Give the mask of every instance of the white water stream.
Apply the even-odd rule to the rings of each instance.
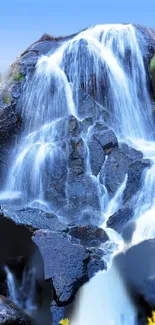
[[[7,179],[5,188],[1,198],[6,198],[11,195],[21,197],[22,203],[36,207],[40,206],[51,212],[51,206],[44,196],[44,192],[50,183],[46,169],[46,162],[50,161],[50,172],[54,173],[55,163],[65,158],[60,143],[62,132],[65,136],[67,130],[64,118],[71,114],[75,116],[80,120],[87,116],[86,112],[79,113],[78,100],[78,89],[83,81],[85,85],[85,90],[89,92],[90,77],[95,75],[96,91],[95,98],[111,113],[108,122],[110,127],[114,129],[118,139],[131,144],[142,151],[145,157],[151,158],[152,167],[144,172],[142,188],[137,198],[137,203],[135,207],[135,216],[137,224],[137,228],[133,238],[133,244],[142,240],[155,236],[155,143],[153,139],[154,126],[153,122],[151,101],[147,88],[147,84],[142,54],[138,41],[137,30],[131,25],[99,25],[83,31],[73,38],[64,42],[53,54],[41,57],[37,64],[35,75],[26,81],[24,92],[23,105],[23,117],[25,121],[25,128],[18,149],[13,155],[12,167]],[[73,318],[70,325],[134,325],[136,314],[135,309],[118,274],[116,269],[112,266],[109,271],[100,273],[81,290],[78,312]],[[106,219],[119,209],[127,180],[127,176],[112,200],[108,203],[106,211],[102,211]],[[117,234],[109,230],[109,234],[116,240]],[[105,87],[105,92],[101,87],[102,83]],[[104,200],[101,196],[100,201]]]

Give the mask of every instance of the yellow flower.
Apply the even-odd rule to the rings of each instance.
[[[148,320],[148,325],[155,325],[155,311],[153,311],[152,314],[152,318],[149,317]]]
[[[69,325],[70,322],[69,319],[62,319],[59,323],[59,324],[64,325]]]

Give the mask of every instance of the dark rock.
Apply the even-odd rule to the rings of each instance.
[[[141,187],[142,185],[141,178],[143,171],[147,168],[151,166],[151,163],[149,159],[144,159],[136,161],[129,166],[128,171],[128,178],[126,186],[123,197],[125,202],[131,198]]]
[[[41,210],[37,209],[27,208],[20,209],[16,209],[11,206],[11,207],[6,206],[2,206],[1,214],[6,216],[11,219],[17,224],[24,225],[31,231],[31,233],[35,231],[37,229],[47,229],[55,231],[61,231],[65,229],[66,229],[66,225],[60,222],[60,220],[54,214],[45,212]]]
[[[89,225],[91,226],[80,227],[78,226],[69,228],[68,230],[68,234],[73,237],[79,239],[81,245],[88,247],[98,247],[108,240],[108,237],[106,233],[102,228],[98,228],[97,226],[93,226]]]
[[[53,41],[43,40],[45,41],[40,41],[33,44],[29,47],[27,51],[31,52],[29,51],[35,52],[42,55],[45,54],[46,54],[52,50],[52,49],[55,50],[57,49],[60,43]]]
[[[120,186],[123,182],[128,171],[128,167],[132,162],[132,160],[125,152],[118,148],[116,148],[109,154],[108,158],[101,169],[100,174],[100,181],[102,184],[104,183],[110,196],[113,197],[116,192]]]
[[[100,144],[95,138],[93,135],[88,143],[89,151],[89,157],[91,168],[92,174],[96,176],[98,175],[104,162],[105,158],[105,154]]]
[[[74,138],[72,137],[69,142],[69,164],[70,172],[75,175],[79,175],[84,173],[86,168],[86,162],[85,164],[87,152],[85,145],[82,139],[83,138],[78,137]]]
[[[79,125],[78,121],[75,117],[71,115],[70,117],[69,115],[68,122],[68,131],[69,135],[76,137],[78,135],[79,131]]]
[[[114,214],[111,216],[109,218],[107,222],[107,227],[111,228],[118,232],[118,233],[122,233],[126,226],[128,222],[132,220],[134,214],[133,210],[133,206],[132,202],[130,202],[126,204],[119,210]]]
[[[59,208],[65,204],[66,200],[65,186],[67,177],[67,162],[66,158],[64,154],[60,149],[56,149],[52,161],[51,160],[51,155],[49,152],[49,156],[46,157],[45,166],[45,171],[46,179],[44,175],[44,179],[45,184],[44,189],[45,187],[44,195],[45,199],[50,203],[52,210],[53,211],[57,210],[59,206]]]
[[[53,302],[51,307],[52,321],[52,325],[58,325],[60,321],[61,320],[65,318],[64,311],[65,313],[64,309],[66,308],[58,306],[57,306],[56,302]]]
[[[78,99],[77,108],[78,106],[78,114],[81,119],[84,119],[88,117],[92,117],[94,119],[99,119],[101,116],[105,121],[107,120],[109,116],[109,112],[102,106],[97,102],[86,92],[82,89],[78,89],[78,94],[76,95]]]
[[[145,61],[149,62],[151,58],[154,54],[155,50],[155,31],[154,29],[139,25],[136,24],[135,26],[138,31],[138,33],[137,35],[142,48],[142,53]]]
[[[27,53],[21,58],[20,63],[20,71],[24,76],[26,75],[28,71],[34,71],[34,69],[38,61],[39,57],[38,53],[34,52],[29,52]]]
[[[143,153],[140,151],[133,148],[125,143],[120,143],[120,147],[125,154],[127,155],[134,161],[138,160],[143,158]]]
[[[95,253],[91,255],[90,261],[87,266],[88,274],[89,279],[90,279],[98,272],[103,270],[107,267],[105,262],[101,256],[96,253],[95,255]]]
[[[100,211],[100,203],[98,189],[98,185],[96,179],[86,174],[77,175],[76,177],[70,173],[68,176],[68,181],[66,191],[67,189],[67,196],[69,200],[69,203],[79,207],[79,209],[82,208],[86,209],[86,207],[91,207],[92,209]]]
[[[118,142],[116,137],[113,131],[107,127],[107,125],[103,122],[97,122],[93,127],[92,132],[97,141],[98,141],[105,152],[106,153],[108,153],[116,147],[118,146]]]
[[[89,127],[93,125],[93,118],[92,117],[88,117],[86,118],[80,122],[80,130],[82,134],[86,135],[88,131]]]
[[[8,143],[8,141],[12,141],[11,140],[19,131],[21,127],[22,121],[20,116],[15,114],[11,106],[11,104],[7,105],[5,105],[5,107],[0,109],[0,144]]]
[[[24,315],[24,313],[10,300],[2,296],[0,296],[0,323],[1,325],[5,324],[16,325],[28,325],[32,324],[28,316]]]
[[[43,257],[44,263],[45,275],[45,279],[52,279],[55,290],[57,305],[64,305],[72,299],[76,292],[82,284],[88,280],[86,269],[86,265],[88,257],[88,253],[87,253],[85,248],[79,245],[75,245],[70,242],[67,235],[54,232],[45,231],[41,230],[40,232],[39,230],[34,233],[33,238],[34,241],[38,246],[40,250]]]
[[[5,144],[1,145],[0,146],[0,178],[1,186],[2,188],[5,183],[8,172],[8,170],[10,167],[10,145],[8,149]]]
[[[74,244],[71,240],[70,236],[64,233],[58,233],[53,231],[41,230],[37,230],[33,236],[33,240],[38,246],[42,255],[44,262],[45,275],[45,279],[51,279],[54,287],[54,298],[58,306],[64,306],[72,301],[77,291],[81,286],[84,283],[98,271],[105,269],[105,264],[102,259],[103,254],[103,250],[93,250],[93,248],[88,250],[83,246],[79,244]]]

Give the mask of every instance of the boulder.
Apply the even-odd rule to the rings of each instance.
[[[143,153],[141,151],[137,150],[134,148],[130,146],[125,143],[120,143],[119,146],[125,154],[129,156],[132,160],[134,163],[134,161],[139,160],[143,158]]]
[[[78,116],[81,118],[79,119],[92,118],[95,120],[102,118],[103,120],[107,121],[107,120],[109,116],[109,112],[89,95],[84,89],[81,88],[77,90],[76,97],[74,98],[77,98]]]
[[[79,136],[78,135],[80,131],[79,130],[79,123],[78,121],[74,116],[70,115],[68,119],[68,134],[73,137]]]
[[[60,306],[58,307],[56,303],[56,302],[53,301],[51,308],[52,324],[53,325],[58,325],[60,321],[61,320],[65,318],[65,310],[63,309],[66,309],[62,306],[61,308]]]
[[[16,209],[12,206],[10,207],[6,205],[2,206],[0,211],[1,213],[1,217],[7,216],[8,218],[13,220],[15,224],[23,225],[31,231],[31,233],[38,229],[47,229],[55,231],[61,231],[65,229],[66,229],[66,225],[60,221],[56,215],[52,213],[43,211],[35,208],[36,209],[30,208],[26,208]]]
[[[147,168],[151,166],[151,163],[149,159],[142,159],[137,161],[136,161],[131,164],[128,169],[128,177],[126,187],[124,191],[123,197],[124,201],[125,202],[131,198],[135,193],[139,191],[142,186],[142,182],[141,178],[143,171]]]
[[[44,261],[45,277],[46,280],[52,279],[53,284],[55,293],[55,300],[58,306],[62,306],[67,304],[72,301],[77,291],[83,283],[85,283],[89,278],[88,273],[87,266],[91,259],[90,254],[85,247],[79,244],[72,244],[67,234],[63,233],[58,233],[53,231],[41,230],[37,230],[33,235],[33,240],[39,248],[42,255]],[[100,257],[100,266],[98,270],[104,269],[103,264]],[[95,262],[95,257],[93,257],[93,258]],[[94,274],[92,269],[93,276]]]
[[[128,171],[128,166],[132,163],[132,159],[121,149],[119,148],[115,148],[109,155],[106,161],[102,167],[101,169],[99,179],[100,177],[100,182],[106,186],[108,193],[111,197],[113,197],[120,186],[123,182]]]
[[[31,321],[27,315],[23,313],[23,311],[18,308],[12,301],[8,299],[3,296],[0,296],[0,324],[3,325],[3,324],[6,325],[28,325],[32,324]]]
[[[77,226],[69,227],[71,228],[67,229],[67,233],[72,237],[78,239],[81,245],[88,247],[99,247],[108,240],[108,237],[106,233],[103,229],[96,226],[89,225],[91,226],[85,226],[81,227]]]
[[[52,211],[56,211],[59,207],[64,205],[66,201],[66,197],[65,188],[67,176],[67,160],[64,153],[63,152],[59,147],[55,147],[53,151],[54,153],[52,159],[51,158],[51,153],[47,156],[44,165],[45,163],[44,169],[45,167],[44,180],[44,194],[45,200],[46,200],[50,203],[52,210]]]
[[[94,136],[92,136],[88,143],[89,153],[89,158],[91,169],[92,174],[95,176],[97,176],[98,175],[105,160],[105,154],[100,144],[96,139]]]
[[[0,143],[1,145],[8,144],[8,141],[10,146],[11,142],[11,141],[20,130],[21,129],[22,121],[20,115],[14,113],[11,103],[9,103],[0,108]]]
[[[126,226],[129,221],[131,221],[134,215],[133,208],[133,202],[128,202],[128,203],[124,205],[124,206],[111,216],[109,218],[107,222],[107,227],[113,229],[119,233],[122,233]]]
[[[70,171],[73,175],[77,176],[84,173],[86,170],[86,162],[88,153],[87,152],[86,147],[82,138],[80,137],[71,137],[71,138],[68,144],[69,148],[69,163],[68,161]]]
[[[86,174],[76,175],[76,177],[71,173],[69,173],[68,178],[68,182],[66,187],[68,200],[69,200],[69,204],[73,204],[75,207],[79,207],[79,210],[84,208],[84,211],[87,207],[91,207],[92,209],[100,211],[100,201],[99,197],[98,184],[96,180],[96,178],[94,178]]]
[[[92,129],[92,133],[103,149],[105,153],[107,153],[111,152],[114,148],[118,146],[118,142],[116,136],[112,130],[108,128],[107,124],[104,122],[96,122]]]
[[[85,135],[86,137],[89,130],[89,127],[93,125],[93,119],[92,117],[88,117],[86,118],[81,121],[80,122],[80,130],[83,135],[84,133],[84,137]]]

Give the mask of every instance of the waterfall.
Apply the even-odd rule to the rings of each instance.
[[[99,325],[97,324],[105,325],[136,325],[136,311],[132,303],[124,285],[120,277],[118,272],[115,267],[111,267],[108,272],[104,271],[99,273],[87,284],[81,289],[78,295],[77,300],[77,305],[75,314],[71,321],[71,325]]]
[[[105,223],[103,225],[103,229],[105,226],[105,224],[110,216],[114,214],[114,213],[118,211],[119,207],[121,206],[123,194],[126,187],[127,179],[127,175],[126,173],[124,180],[116,192],[116,193],[113,198],[109,201],[105,212]]]
[[[77,35],[62,42],[54,52],[40,58],[38,62],[34,73],[27,76],[24,86],[22,102],[22,117],[24,121],[24,128],[17,148],[12,153],[12,165],[7,178],[4,190],[0,197],[1,201],[9,197],[21,199],[21,204],[34,207],[39,207],[46,211],[54,211],[54,203],[46,197],[45,190],[49,188],[55,175],[56,165],[63,165],[63,176],[68,173],[67,153],[64,149],[62,140],[68,136],[68,118],[71,114],[80,122],[89,115],[87,111],[80,109],[79,100],[79,89],[84,89],[86,93],[92,95],[102,108],[107,110],[109,114],[107,121],[108,126],[113,129],[119,140],[125,142],[142,151],[146,157],[152,160],[152,166],[144,172],[142,190],[138,193],[135,208],[135,216],[137,227],[132,244],[145,238],[155,237],[155,222],[153,218],[155,210],[155,174],[155,142],[153,142],[154,124],[153,124],[151,100],[148,92],[146,75],[139,38],[138,30],[131,25],[98,25],[81,32]],[[129,297],[125,287],[113,264],[109,270],[100,273],[89,283],[81,289],[78,314],[73,316],[70,325],[135,325],[136,311]],[[107,219],[121,207],[123,193],[126,186],[127,176],[111,201],[108,198],[106,189],[100,184],[99,177],[92,175],[90,163],[88,142],[91,130],[82,137],[87,152],[86,173],[96,186],[100,204],[101,214]],[[14,279],[9,270],[6,269],[10,294],[13,300],[17,299]],[[106,229],[114,241],[122,242],[121,237],[117,233]]]
[[[24,271],[23,274],[22,281],[17,281],[16,277],[14,275],[6,265],[4,269],[5,270],[7,278],[7,282],[9,294],[9,298],[20,308],[21,308],[26,311],[30,316],[36,308],[35,299],[36,290],[35,275],[33,271],[34,270],[32,270],[28,272]]]
[[[10,197],[19,199],[21,197],[22,204],[30,205],[35,207],[39,206],[47,211],[54,209],[45,197],[45,188],[49,187],[51,182],[49,174],[54,174],[55,166],[60,161],[65,160],[64,153],[61,146],[61,136],[67,132],[67,124],[65,118],[71,114],[75,116],[80,120],[87,116],[87,112],[81,112],[78,103],[78,90],[84,82],[86,92],[90,90],[90,83],[95,82],[96,86],[95,98],[99,102],[110,112],[109,124],[114,130],[119,138],[127,141],[133,139],[141,139],[151,140],[153,129],[153,123],[151,119],[151,104],[147,89],[145,71],[140,48],[137,41],[136,32],[135,28],[131,25],[99,25],[88,29],[80,33],[74,37],[66,41],[53,53],[46,56],[42,56],[38,61],[34,75],[27,76],[23,92],[22,105],[23,109],[22,114],[24,122],[24,130],[18,148],[13,153],[13,162],[5,186],[4,191],[1,195],[1,199]],[[90,80],[90,76],[94,76],[95,81]],[[101,89],[101,84],[104,84],[105,90]]]

